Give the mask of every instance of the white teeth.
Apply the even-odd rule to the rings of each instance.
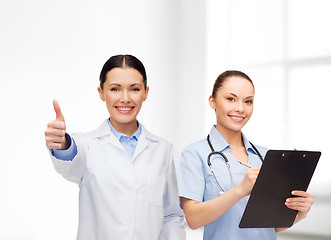
[[[123,108],[125,107],[122,108],[118,107],[119,110],[124,111],[128,111],[132,109],[133,108]]]
[[[242,117],[231,117],[235,120],[242,120],[244,118]]]

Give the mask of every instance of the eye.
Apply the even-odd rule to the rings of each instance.
[[[227,97],[226,99],[230,102],[232,102],[236,100],[232,97]]]
[[[137,92],[141,90],[138,88],[133,88],[132,91],[135,92]]]
[[[114,87],[110,89],[110,91],[114,91],[115,92],[119,91],[119,89]]]
[[[253,100],[246,100],[245,103],[249,104],[253,104]]]

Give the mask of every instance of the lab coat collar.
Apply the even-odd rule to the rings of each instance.
[[[109,135],[111,135],[112,134],[109,126],[107,122],[107,120],[105,120],[98,128],[88,133],[92,137],[98,138],[103,137]]]
[[[120,142],[112,132],[106,119],[98,128],[90,132],[90,136],[97,138],[108,138],[108,142],[122,150],[125,154],[126,152],[124,148]],[[148,147],[150,141],[154,142],[158,142],[159,138],[151,133],[140,123],[140,124],[142,128],[141,134],[138,140],[137,146],[132,159],[133,160],[142,152]]]
[[[109,143],[115,146],[121,150],[125,153],[126,153],[125,149],[124,148],[120,142],[112,132],[106,119],[98,128],[89,132],[89,135],[94,138],[103,139]]]
[[[151,133],[140,123],[142,128],[141,134],[138,140],[138,141],[135,152],[134,153],[133,157],[132,161],[133,160],[148,147],[151,142],[157,142],[159,141],[159,137],[156,136]]]

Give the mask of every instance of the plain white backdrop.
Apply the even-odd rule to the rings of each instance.
[[[75,239],[78,219],[78,186],[65,180],[54,171],[44,141],[44,132],[47,122],[55,117],[51,99],[58,99],[66,121],[68,132],[87,131],[97,127],[107,116],[107,111],[97,92],[99,74],[103,64],[112,55],[126,53],[136,55],[146,66],[150,94],[139,116],[139,120],[152,132],[168,139],[174,144],[176,162],[182,148],[189,143],[205,137],[214,121],[214,116],[208,105],[208,98],[217,75],[229,68],[235,67],[247,72],[253,80],[257,91],[255,115],[245,130],[253,142],[272,148],[286,148],[295,147],[323,151],[323,157],[313,192],[327,199],[331,188],[330,132],[331,46],[331,5],[329,0],[282,1],[279,6],[273,1],[236,1],[237,6],[230,1],[176,0],[125,0],[121,1],[109,0],[71,0],[45,1],[1,0],[0,5],[0,123],[1,144],[0,205],[0,239],[13,240]],[[312,220],[323,219],[319,227],[300,227],[293,232],[330,234],[331,219],[320,215],[323,209],[330,209],[330,203],[312,213]],[[274,63],[284,61],[284,38],[288,39],[286,44],[287,54],[297,61],[306,56],[318,55],[315,61],[305,61],[306,65],[290,70]],[[322,6],[311,12],[308,19],[303,12],[289,19],[282,9],[295,8],[299,3],[308,13],[313,3]],[[304,29],[294,27],[295,36],[289,37],[289,31],[283,29],[287,22],[299,26],[304,23]],[[311,32],[311,41],[302,36],[305,29]],[[318,39],[315,51],[307,44]],[[319,32],[314,28],[321,25],[326,26]],[[254,11],[264,14],[248,14]],[[258,41],[264,35],[264,41]]]

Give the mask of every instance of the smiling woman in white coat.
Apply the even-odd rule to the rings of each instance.
[[[109,118],[102,123],[97,129],[86,133],[74,133],[70,135],[66,132],[65,121],[58,102],[53,100],[56,119],[48,123],[45,133],[46,146],[50,149],[50,154],[55,170],[68,180],[78,184],[80,189],[79,198],[79,224],[77,240],[105,240],[109,239],[134,240],[180,240],[185,239],[185,232],[183,222],[183,213],[179,206],[178,192],[173,157],[173,147],[169,142],[148,132],[144,126],[137,121],[137,116],[148,95],[147,79],[145,69],[141,61],[131,55],[117,55],[110,58],[104,65],[100,74],[100,85],[98,89],[101,100],[105,102],[109,113]]]

